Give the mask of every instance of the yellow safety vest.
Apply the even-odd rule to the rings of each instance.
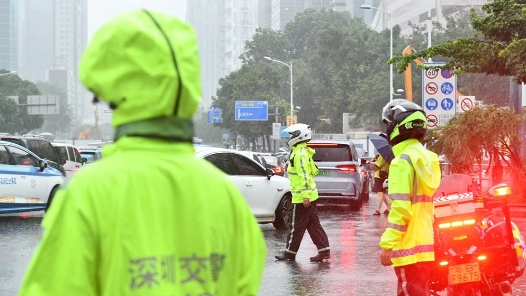
[[[292,203],[302,203],[304,198],[308,198],[312,201],[318,200],[318,193],[316,185],[314,181],[314,176],[318,174],[318,169],[311,157],[316,153],[312,148],[307,147],[305,142],[292,146],[292,151],[290,157],[290,162],[287,168],[288,176],[291,185],[292,195]]]
[[[434,209],[432,197],[440,183],[441,175],[438,156],[434,153],[425,149],[417,139],[410,139],[393,146],[395,157],[390,165],[388,182],[389,182],[388,194],[391,201],[391,209],[388,219],[388,225],[381,238],[380,245],[383,249],[393,249],[392,263],[394,267],[412,264],[419,262],[434,261],[434,238],[433,223]]]

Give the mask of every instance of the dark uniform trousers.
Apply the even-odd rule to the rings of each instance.
[[[429,279],[432,267],[432,262],[419,262],[417,263],[404,266],[395,267],[395,272],[398,279],[397,292],[397,296],[427,296],[431,295],[429,285]]]
[[[297,254],[300,245],[306,229],[307,230],[313,242],[316,246],[319,252],[329,250],[329,243],[327,235],[320,223],[317,210],[316,201],[312,202],[310,207],[306,208],[302,203],[298,204],[293,204],[292,228],[288,236],[286,246],[286,251],[290,253]]]

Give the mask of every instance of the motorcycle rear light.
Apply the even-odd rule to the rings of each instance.
[[[475,219],[466,219],[468,220],[458,221],[448,222],[439,224],[439,228],[441,229],[445,229],[455,227],[464,226],[473,225],[476,223]]]
[[[467,237],[466,235],[461,235],[463,236],[454,237],[453,239],[456,241],[464,240],[468,238]]]
[[[451,226],[454,227],[458,227],[463,225],[463,222],[461,221],[453,221],[455,222],[451,222]]]
[[[335,167],[342,172],[357,172],[356,166],[354,165],[339,165]]]
[[[500,188],[496,188],[495,191],[494,195],[497,196],[503,196],[511,194],[511,189],[508,187],[502,187]]]
[[[439,265],[444,266],[448,265],[449,264],[448,261],[441,261],[439,264]]]
[[[477,257],[477,260],[482,261],[488,258],[484,255],[481,255]]]

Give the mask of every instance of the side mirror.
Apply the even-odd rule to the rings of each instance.
[[[267,178],[269,181],[271,177],[275,175],[275,173],[272,169],[268,168],[266,168],[266,172]]]
[[[82,164],[87,163],[88,162],[87,158],[83,157],[82,160]]]
[[[40,160],[39,163],[40,172],[44,171],[44,169],[48,167],[48,165],[46,161],[42,160]]]
[[[363,158],[361,158],[361,165],[363,166],[367,164],[367,160]]]
[[[66,164],[67,160],[66,162],[66,159],[62,158],[59,159],[59,164],[62,165]]]

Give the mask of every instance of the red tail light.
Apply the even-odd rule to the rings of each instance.
[[[355,165],[339,165],[335,167],[342,172],[357,172],[357,169]]]
[[[360,172],[362,176],[367,176],[367,172],[364,170],[363,170]]]
[[[272,169],[275,173],[277,175],[283,176],[284,172],[282,167],[278,166],[273,166]]]

